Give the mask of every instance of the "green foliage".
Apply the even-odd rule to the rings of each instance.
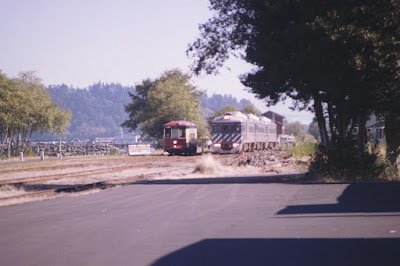
[[[179,120],[184,120],[192,122],[196,124],[199,130],[199,138],[204,134],[205,121],[201,114],[200,103],[200,97],[202,93],[190,84],[190,77],[176,69],[165,72],[160,78],[154,80],[148,79],[136,86],[136,94],[130,93],[132,102],[125,106],[125,110],[129,114],[129,118],[121,125],[134,131],[139,125],[144,134],[161,142],[163,135],[163,125],[170,121]]]
[[[262,113],[252,104],[247,104],[242,110],[241,112],[245,114],[253,114],[258,116]]]
[[[188,53],[194,59],[193,70],[196,74],[204,71],[208,73],[215,72],[233,54],[238,54],[249,63],[258,66],[255,70],[242,76],[242,83],[260,98],[273,105],[280,100],[289,97],[295,100],[294,108],[300,109],[311,108],[316,114],[321,140],[329,168],[342,169],[365,168],[365,159],[371,156],[366,150],[367,135],[366,126],[366,119],[372,110],[400,114],[400,92],[399,88],[400,62],[400,6],[398,1],[385,0],[381,1],[364,0],[348,1],[298,1],[284,0],[280,1],[264,0],[247,1],[243,0],[210,0],[210,9],[215,11],[215,15],[200,27],[200,37],[189,46]],[[359,129],[354,141],[351,130],[357,123]],[[387,145],[398,150],[400,145]]]
[[[375,180],[379,179],[386,180],[398,180],[398,173],[396,167],[387,160],[382,154],[378,146],[374,145],[370,153],[366,153],[363,159],[366,166],[365,168],[359,168],[357,163],[355,163],[357,159],[357,148],[354,138],[345,143],[336,146],[340,148],[338,148],[335,153],[332,149],[330,150],[329,161],[326,151],[322,145],[319,145],[315,155],[315,157],[310,167],[308,175],[315,179],[320,179],[327,178],[337,180],[355,181],[364,180]]]
[[[289,135],[298,136],[304,135],[305,133],[305,132],[301,123],[297,121],[294,122],[285,124],[285,133]]]
[[[64,85],[53,85],[48,87],[54,101],[64,108],[70,110],[72,116],[71,125],[65,135],[66,138],[73,139],[93,139],[97,137],[108,137],[121,134],[121,129],[120,124],[128,118],[124,110],[124,105],[129,103],[128,93],[134,91],[134,87],[130,86],[123,86],[117,83],[112,83],[108,84],[99,82],[85,88],[75,88]],[[43,138],[51,138],[47,135],[44,135]],[[39,136],[34,137],[39,139]],[[55,137],[60,139],[60,136]]]
[[[308,132],[316,139],[320,139],[319,128],[318,129],[318,124],[315,118],[314,118],[312,122],[310,123]]]
[[[0,73],[0,136],[3,144],[7,142],[8,148],[8,156],[11,156],[11,143],[14,143],[14,153],[24,150],[25,142],[31,138],[32,134],[36,132],[40,133],[61,134],[65,132],[67,126],[71,116],[68,112],[59,108],[56,104],[52,102],[50,94],[45,88],[40,79],[32,72],[20,73],[19,78],[8,79],[4,74]]]
[[[316,152],[317,146],[315,143],[307,142],[306,143],[296,144],[298,145],[293,145],[293,147],[290,147],[286,149],[286,153],[289,155],[293,155],[295,157],[293,158],[299,159],[306,156],[314,156],[315,152]]]
[[[114,156],[118,155],[121,153],[116,149],[112,149],[109,151],[109,155]]]
[[[104,83],[98,82],[86,88],[74,88],[64,84],[60,85],[52,85],[47,88],[50,92],[53,100],[65,109],[69,110],[72,115],[71,124],[64,136],[65,138],[72,139],[93,139],[97,137],[108,137],[121,134],[121,124],[129,118],[125,111],[124,106],[130,103],[129,93],[135,93],[135,86],[124,86],[118,83]],[[204,110],[204,116],[207,117],[211,116],[214,110],[218,110],[227,105],[235,105],[239,110],[251,102],[242,98],[239,102],[233,95],[223,95],[215,94],[208,96],[205,92],[201,97],[201,105]],[[50,139],[53,137],[44,133],[42,136],[34,135],[34,139]],[[63,136],[56,135],[53,139],[61,139]],[[128,133],[127,128],[123,132]],[[139,126],[137,132],[141,131]]]
[[[250,104],[252,103],[248,100],[244,99],[240,99],[238,102],[237,98],[236,98],[231,95],[224,95],[214,94],[210,96],[209,97],[207,93],[203,93],[201,97],[201,106],[205,112],[205,117],[209,117],[212,113],[214,111],[223,109],[226,106],[230,105],[234,106],[238,109],[236,110],[241,110],[245,108],[245,106]]]
[[[31,147],[26,147],[24,152],[24,156],[28,157],[32,157],[36,156],[36,154]]]
[[[209,125],[213,119],[224,114],[228,112],[233,112],[237,111],[237,110],[236,106],[230,105],[224,107],[220,110],[215,110],[210,117],[207,118]]]

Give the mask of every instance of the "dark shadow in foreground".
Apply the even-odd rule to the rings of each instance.
[[[393,212],[400,212],[400,183],[364,183],[362,184],[351,184],[345,189],[340,197],[338,197],[338,204],[299,205],[288,206],[277,213],[278,214],[297,214],[340,213],[370,213]]]
[[[136,181],[131,183],[125,183],[128,185],[177,185],[210,184],[266,184],[273,183],[306,184],[298,179],[303,178],[304,174],[277,174],[275,175],[253,175],[239,176],[217,177],[193,178],[171,179],[145,180]]]
[[[309,266],[334,265],[400,265],[400,256],[398,256],[400,245],[400,239],[390,238],[388,239],[209,239],[203,240],[178,250],[159,259],[151,265],[155,266],[178,265],[230,265],[228,266],[237,265],[305,265]]]

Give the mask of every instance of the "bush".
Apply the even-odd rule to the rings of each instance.
[[[32,157],[36,156],[36,154],[31,147],[26,147],[24,152],[24,156],[28,157]]]
[[[293,145],[293,147],[289,147],[286,151],[286,152],[288,155],[292,155],[297,159],[307,156],[314,156],[316,149],[316,144],[308,142],[307,143],[297,144]]]
[[[109,155],[113,156],[118,155],[121,153],[116,149],[112,149],[109,151]]]
[[[380,151],[380,149],[376,144],[362,155],[362,165],[365,166],[361,169],[357,156],[358,152],[356,143],[354,139],[350,139],[343,143],[335,143],[336,148],[330,147],[328,155],[322,145],[319,145],[315,153],[314,159],[310,166],[308,176],[313,179],[322,179],[326,178],[345,181],[376,180],[393,180],[398,178],[398,174],[395,166],[391,165],[389,161],[386,160]]]

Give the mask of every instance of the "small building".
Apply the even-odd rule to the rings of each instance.
[[[285,134],[284,120],[284,116],[281,115],[277,113],[270,111],[267,112],[262,115],[268,118],[277,125],[277,133],[278,135]]]
[[[369,141],[374,143],[378,143],[380,144],[384,143],[385,139],[384,128],[385,130],[385,125],[384,121],[378,121],[376,122],[371,124],[367,126],[367,128],[369,136]]]

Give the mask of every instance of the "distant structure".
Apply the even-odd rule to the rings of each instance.
[[[285,134],[284,120],[284,116],[281,115],[277,113],[270,111],[268,111],[262,115],[268,118],[277,125],[277,133],[278,135]]]
[[[95,143],[104,144],[135,144],[142,143],[141,139],[141,135],[143,134],[137,133],[128,133],[130,134],[125,134],[119,135],[112,137],[98,137],[95,139]]]
[[[385,124],[384,119],[378,117],[374,114],[373,113],[367,122],[367,128],[369,136],[369,141],[374,143],[383,144],[385,141],[385,133],[384,135]]]

